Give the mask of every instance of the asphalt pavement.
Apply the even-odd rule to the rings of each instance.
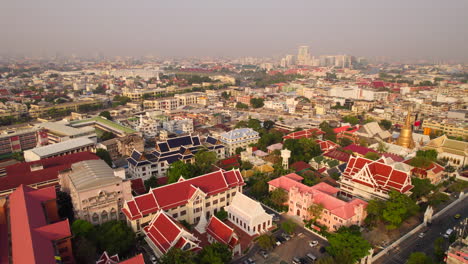
[[[462,220],[468,217],[468,199],[465,197],[463,201],[460,202],[448,210],[436,219],[434,219],[431,225],[423,238],[419,238],[419,232],[409,237],[393,249],[389,250],[388,254],[372,262],[375,264],[404,264],[412,252],[423,252],[429,256],[433,256],[433,249],[434,241],[445,233],[447,229],[452,228],[460,224]],[[462,215],[458,220],[453,217],[457,214]],[[448,246],[448,240],[446,244]]]

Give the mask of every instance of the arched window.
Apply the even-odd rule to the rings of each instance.
[[[104,210],[101,214],[101,218],[102,222],[107,222],[108,220],[108,213]]]
[[[110,212],[111,221],[112,220],[117,220],[117,212],[115,208],[112,208]]]
[[[92,222],[95,223],[99,223],[99,215],[96,213],[94,213],[92,217]]]

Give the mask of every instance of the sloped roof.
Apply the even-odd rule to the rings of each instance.
[[[382,159],[374,161],[360,157],[351,157],[345,170],[341,176],[344,177],[354,182],[378,189],[387,191],[394,189],[402,193],[405,193],[413,188],[410,175],[406,172],[397,169],[383,162],[386,162]],[[372,183],[362,181],[354,177],[357,173],[366,168],[372,178],[370,180]]]
[[[231,248],[239,242],[239,241],[236,234],[235,233],[234,229],[230,227],[226,224],[214,216],[212,216],[206,228],[207,233],[209,234],[215,239],[219,242],[227,245],[231,247]]]
[[[346,162],[350,159],[349,158],[351,155],[345,152],[340,151],[336,149],[333,149],[323,154],[323,156],[334,159],[339,161]]]
[[[351,144],[343,148],[343,150],[349,150],[353,152],[357,153],[361,155],[364,155],[368,153],[368,152],[372,152],[376,153],[378,152],[372,149],[361,146],[355,144]]]
[[[234,210],[238,213],[244,215],[248,220],[249,218],[254,219],[267,213],[265,211],[263,208],[260,203],[250,198],[242,193],[238,192],[234,197],[230,205],[228,206],[227,207],[226,211]]]
[[[68,219],[58,222],[52,224],[48,224],[42,203],[56,198],[55,187],[50,187],[37,190],[21,184],[10,196],[10,223],[13,263],[55,263],[55,251],[52,241],[62,239],[71,236]]]
[[[78,137],[80,138],[76,138],[57,143],[49,145],[38,147],[29,150],[27,150],[32,152],[41,157],[45,157],[58,154],[62,152],[79,148],[86,146],[94,145],[95,143],[94,141],[86,137]]]
[[[311,136],[322,135],[326,133],[317,128],[310,128],[312,129],[308,129],[291,133],[285,136],[283,136],[283,139],[293,139],[308,138],[313,137]]]
[[[56,180],[60,171],[70,168],[72,164],[78,162],[86,160],[96,160],[100,158],[93,153],[89,152],[80,152],[67,155],[43,159],[38,161],[17,163],[6,167],[6,176],[0,177],[0,192],[18,187],[20,184],[29,185],[35,184],[48,181]],[[31,171],[31,165],[42,165],[43,169]]]
[[[98,159],[100,160],[90,160],[78,162],[71,165],[71,169],[72,171],[69,176],[71,182],[76,189],[80,191],[95,188],[98,186],[105,186],[107,185],[121,183],[122,179],[115,176],[113,171],[104,160]]]
[[[209,196],[222,192],[234,187],[241,186],[245,184],[239,170],[232,170],[228,171],[220,170],[215,172],[210,173],[189,179],[151,189],[148,193],[135,197],[131,200],[126,202],[128,208],[123,208],[122,210],[129,219],[137,219],[150,213],[156,212],[161,209],[166,210],[187,203],[197,189]]]

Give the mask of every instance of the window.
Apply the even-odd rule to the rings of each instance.
[[[214,200],[213,202],[213,206],[214,205],[218,203],[218,200]]]
[[[176,214],[173,214],[173,218],[177,218],[178,217],[178,213],[174,213]]]
[[[206,207],[210,207],[211,203],[210,205],[210,202],[207,202],[206,205]]]
[[[225,200],[225,198],[223,196],[220,200],[220,202],[224,202]]]
[[[184,210],[180,212],[181,217],[182,216],[186,215],[186,210]]]

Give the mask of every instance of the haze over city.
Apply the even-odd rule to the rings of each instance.
[[[2,39],[0,55],[50,55],[61,54],[90,55],[94,54],[136,56],[146,55],[167,56],[278,56],[294,52],[298,45],[310,45],[312,55],[333,54],[349,54],[359,56],[383,56],[395,59],[416,59],[468,61],[468,15],[468,1],[462,0],[444,1],[424,0],[404,1],[374,1],[370,0],[354,1],[273,1],[269,0],[249,1],[90,1],[21,1],[3,1],[0,10],[0,32]]]

